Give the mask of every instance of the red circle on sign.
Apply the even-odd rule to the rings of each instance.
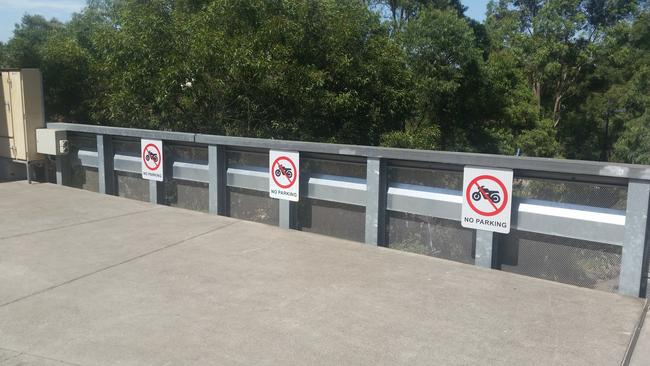
[[[154,171],[158,169],[159,168],[162,161],[162,156],[158,147],[154,144],[150,143],[150,144],[146,145],[142,153],[142,158],[145,165],[149,170]],[[148,161],[146,158],[146,154],[148,151],[148,147],[152,147],[156,150],[157,154],[157,161],[156,161],[152,158],[151,157]],[[149,166],[150,161],[154,163],[153,167]]]
[[[273,180],[278,187],[285,189],[290,188],[296,182],[298,175],[298,171],[295,165],[292,160],[285,156],[280,156],[275,160],[271,166],[271,171],[270,173]],[[289,183],[285,185],[280,183],[277,179],[274,173],[275,167],[277,165],[279,166],[279,160],[285,160],[289,162],[293,169],[294,174],[293,175],[293,179],[287,178],[289,181]]]
[[[480,215],[485,216],[494,216],[502,212],[505,208],[508,202],[508,194],[507,190],[505,186],[500,180],[493,176],[487,175],[482,175],[473,179],[468,185],[466,189],[465,198],[469,205],[471,209]],[[479,190],[481,195],[485,200],[486,194],[478,183],[478,181],[483,179],[492,181],[496,183],[501,188],[504,197],[499,208],[488,198],[486,199],[491,203],[495,210],[491,212],[485,211],[479,209],[474,205],[472,201],[471,194],[472,187],[476,186]]]

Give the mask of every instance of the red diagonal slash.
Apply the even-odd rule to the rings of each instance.
[[[474,182],[475,186],[478,188],[482,195],[484,199],[485,199],[492,205],[496,212],[498,209],[497,207],[481,186],[479,186],[477,182]]]

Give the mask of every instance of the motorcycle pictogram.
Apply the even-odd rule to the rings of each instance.
[[[474,201],[479,201],[483,198],[488,198],[495,204],[500,202],[501,200],[500,192],[496,190],[493,191],[488,189],[484,186],[481,186],[481,189],[472,193],[472,196],[471,196]],[[484,193],[486,196],[488,197],[484,197]]]
[[[288,167],[284,167],[284,166],[278,163],[278,167],[274,172],[276,177],[279,177],[280,175],[284,175],[289,179],[291,179],[293,176],[292,169]]]
[[[148,153],[145,155],[145,159],[146,161],[153,160],[154,163],[157,163],[158,161],[158,155],[147,149],[146,152]]]

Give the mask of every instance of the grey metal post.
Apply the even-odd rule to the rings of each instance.
[[[69,184],[70,174],[70,160],[68,155],[59,155],[55,157],[56,161],[56,181],[58,185],[65,185]]]
[[[383,245],[386,241],[386,199],[387,193],[386,170],[385,161],[379,158],[367,158],[366,188],[366,209],[365,232],[365,243],[373,245]]]
[[[153,180],[149,180],[149,201],[154,204],[157,204],[162,203],[161,197],[162,189],[162,182],[160,182]]]
[[[96,136],[97,146],[97,156],[99,188],[99,193],[110,194],[114,194],[114,190],[113,186],[114,182],[114,156],[111,136],[99,134]]]
[[[226,215],[226,200],[227,178],[227,168],[226,151],[225,146],[219,145],[208,145],[208,160],[209,182],[209,212],[213,214],[222,215]]]
[[[168,143],[163,140],[163,169],[164,181],[149,180],[149,199],[150,203],[157,204],[165,204],[164,189],[164,185],[165,181],[173,180],[173,162],[174,158]]]
[[[624,241],[623,243],[620,276],[619,281],[619,293],[632,296],[638,296],[640,295],[645,246],[647,231],[648,211],[650,200],[650,183],[645,181],[630,180],[628,186]]]
[[[295,219],[296,211],[296,203],[291,201],[280,199],[279,202],[279,227],[285,229],[290,229],[294,228]]]
[[[476,230],[475,243],[475,265],[487,268],[493,268],[495,260],[498,245],[495,241],[495,237],[493,232],[481,230]]]

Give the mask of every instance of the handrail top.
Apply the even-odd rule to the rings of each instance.
[[[411,161],[458,165],[468,165],[530,171],[549,172],[584,176],[594,176],[623,179],[650,180],[650,166],[631,164],[562,159],[511,156],[491,154],[422,150],[313,142],[267,139],[190,133],[104,126],[55,122],[47,123],[48,128],[84,133],[100,134],[116,136],[157,139],[171,141],[256,148],[291,150],[305,152]]]

